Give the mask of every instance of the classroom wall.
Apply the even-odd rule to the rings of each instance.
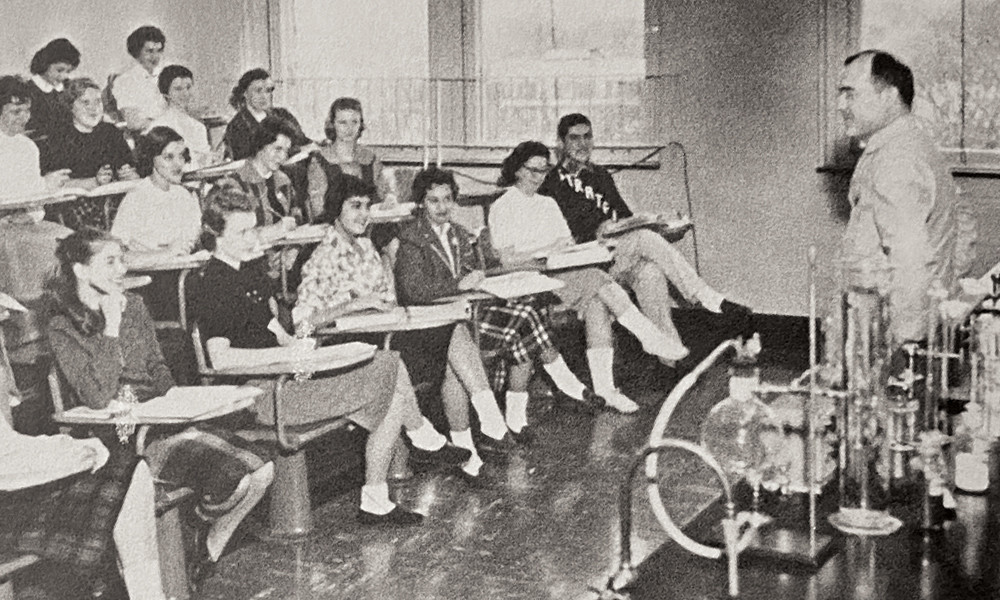
[[[843,188],[814,170],[819,162],[817,139],[817,80],[821,56],[818,44],[818,0],[721,0],[707,3],[688,0],[647,0],[647,62],[650,73],[662,82],[652,101],[660,142],[679,141],[687,148],[692,199],[702,274],[727,295],[766,313],[803,314],[808,310],[806,253],[810,244],[816,244],[821,264],[821,286],[830,288],[833,275],[829,264],[841,227],[835,207],[842,200],[829,191]],[[669,173],[636,173],[620,178],[630,197],[655,206],[658,188]]]
[[[808,309],[806,251],[811,244],[818,246],[821,291],[832,292],[832,261],[846,214],[846,177],[816,173],[820,161],[817,99],[819,70],[823,59],[819,34],[821,0],[646,0],[647,22],[646,40],[650,106],[657,128],[651,135],[653,143],[681,142],[687,151],[693,216],[696,221],[700,268],[705,278],[729,296],[768,314],[805,314]],[[168,59],[190,65],[196,73],[205,104],[221,108],[232,82],[246,67],[263,64],[267,56],[267,23],[263,0],[175,0],[169,3],[150,0],[4,0],[5,34],[0,40],[0,72],[26,71],[32,53],[52,37],[69,36],[85,55],[81,71],[104,79],[109,71],[128,65],[123,40],[134,27],[146,23],[157,23],[168,35]],[[676,147],[669,147],[659,157],[663,167],[655,171],[626,170],[616,175],[623,192],[634,208],[688,212],[683,193],[681,159]],[[1000,213],[994,209],[1000,188],[997,179],[962,179],[958,184],[980,214],[981,269],[996,262]],[[678,245],[693,259],[692,236]],[[484,169],[472,173],[492,180],[496,170]],[[555,132],[540,132],[540,139],[552,141]]]
[[[125,38],[138,26],[152,24],[160,27],[168,37],[164,64],[177,63],[186,65],[194,71],[199,102],[215,113],[223,110],[228,92],[246,62],[266,58],[266,23],[263,19],[264,0],[172,0],[168,2],[151,0],[2,0],[3,35],[0,39],[0,73],[20,73],[26,75],[32,55],[52,38],[67,37],[81,50],[82,61],[77,73],[92,77],[103,85],[111,72],[119,72],[133,63],[125,48]],[[245,31],[243,16],[248,15],[252,23],[263,25]]]

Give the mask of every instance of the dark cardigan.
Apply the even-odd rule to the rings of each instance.
[[[56,362],[75,394],[78,402],[92,408],[103,408],[117,396],[121,384],[130,383],[140,401],[165,394],[174,382],[156,338],[153,322],[141,297],[127,292],[127,304],[123,314],[118,338],[107,337],[101,331],[91,335],[84,334],[75,323],[75,319],[66,314],[56,314],[50,321],[48,331],[49,339]]]
[[[237,113],[228,124],[224,135],[224,139],[230,155],[233,160],[238,160],[248,158],[252,155],[252,135],[262,126],[244,106]],[[309,144],[310,140],[304,133],[297,119],[287,110],[283,108],[273,108],[269,114],[269,116],[285,121],[295,132],[295,136],[292,140],[292,153],[296,152],[299,147]]]
[[[495,263],[487,250],[487,264],[483,265],[476,250],[477,239],[468,231],[459,225],[452,223],[449,235],[458,263],[458,274],[453,274],[447,260],[447,254],[425,215],[421,214],[419,218],[405,226],[399,236],[400,244],[394,268],[398,299],[401,304],[427,304],[438,298],[459,293],[457,285],[461,278],[474,270],[491,266]]]

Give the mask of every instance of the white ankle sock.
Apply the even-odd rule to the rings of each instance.
[[[472,453],[469,459],[462,468],[465,472],[472,476],[478,476],[483,462],[478,454],[473,442],[470,429],[466,429],[461,431],[451,431],[450,434],[452,443],[456,446],[469,450]]]
[[[388,486],[386,482],[382,482],[377,484],[364,484],[361,490],[361,499],[360,508],[364,511],[373,514],[382,515],[391,512],[396,505],[389,499],[388,490]]]
[[[527,408],[529,397],[528,392],[514,392],[508,391],[506,394],[506,413],[505,417],[507,426],[512,432],[519,433],[527,424]]]
[[[583,400],[583,395],[584,385],[568,367],[560,354],[557,359],[549,363],[542,365],[560,391],[577,400]]]
[[[501,439],[506,433],[507,429],[505,421],[492,390],[485,389],[472,393],[470,401],[478,416],[482,432],[489,437],[496,439]]]
[[[448,439],[436,430],[427,418],[422,418],[422,424],[418,429],[412,430],[406,430],[407,435],[415,447],[423,450],[432,451],[436,451],[442,448]]]
[[[597,348],[589,348],[586,353],[595,392],[602,396],[615,390],[613,371],[613,349],[610,347],[599,347]]]
[[[618,321],[639,339],[645,352],[667,360],[680,360],[687,356],[688,350],[679,339],[670,338],[657,326],[633,305],[628,310],[618,317]]]
[[[717,313],[721,313],[721,305],[725,298],[722,294],[710,288],[702,291],[697,298],[703,307],[712,312]]]

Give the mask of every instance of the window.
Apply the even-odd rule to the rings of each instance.
[[[271,20],[277,43],[272,51],[279,87],[276,101],[291,108],[311,135],[320,137],[328,106],[338,96],[356,96],[364,105],[367,143],[420,145],[440,142],[459,145],[509,146],[525,139],[552,140],[559,115],[576,111],[587,112],[594,120],[603,144],[640,144],[646,130],[644,36],[644,0],[624,0],[611,5],[603,0],[375,0],[333,3],[328,0],[280,0]]]
[[[843,59],[859,49],[878,48],[893,53],[913,70],[916,90],[913,111],[931,130],[945,152],[954,157],[957,164],[1000,166],[1000,48],[994,44],[994,34],[1000,27],[1000,3],[996,0],[829,0],[829,17],[827,35],[836,38],[828,47],[828,74],[826,159],[843,157],[845,146],[836,109],[836,82]]]

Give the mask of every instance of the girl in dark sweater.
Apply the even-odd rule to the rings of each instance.
[[[49,323],[49,339],[57,366],[69,385],[77,403],[97,409],[106,408],[113,403],[141,402],[165,394],[174,384],[156,339],[152,321],[140,297],[124,292],[125,268],[121,244],[106,233],[83,229],[61,240],[57,250],[61,269],[55,285],[55,312]],[[216,561],[238,525],[265,493],[273,476],[273,464],[259,457],[246,443],[227,431],[204,424],[154,441],[148,445],[146,456],[156,477],[179,487],[193,487],[201,501],[197,513],[208,523],[203,550],[209,560]]]
[[[289,381],[282,392],[289,396],[289,422],[308,423],[346,416],[370,432],[366,448],[366,482],[362,488],[359,521],[368,524],[407,525],[419,523],[423,516],[400,508],[389,499],[386,479],[393,450],[402,427],[414,446],[410,460],[427,463],[458,464],[468,459],[469,452],[450,445],[420,413],[409,375],[394,351],[379,351],[372,361],[329,376],[305,381]],[[267,275],[265,261],[260,258],[257,223],[253,200],[234,184],[221,186],[208,197],[203,215],[203,245],[215,253],[192,288],[190,307],[213,358],[230,349],[262,349],[303,343],[288,334],[285,328],[291,322],[285,318],[276,301],[277,285]],[[267,422],[273,417],[272,395],[265,392],[258,407],[258,419]],[[255,382],[263,388],[274,382]]]

